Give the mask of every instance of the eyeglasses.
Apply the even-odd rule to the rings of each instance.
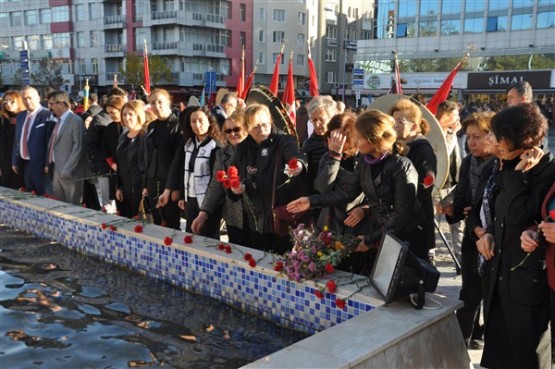
[[[397,119],[399,120],[395,120],[395,124],[413,124],[413,122],[411,122],[405,119]]]
[[[224,131],[226,134],[237,133],[241,132],[241,127],[236,127],[232,128],[229,128],[224,130]]]
[[[261,123],[251,128],[254,130],[254,129],[258,130],[262,130],[261,129],[269,127],[272,124],[270,123]]]

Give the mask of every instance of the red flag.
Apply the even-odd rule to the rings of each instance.
[[[394,58],[395,66],[395,79],[393,84],[389,92],[390,93],[395,93],[399,95],[402,95],[403,93],[400,74],[399,65],[398,60],[397,53],[395,53],[395,60]]]
[[[308,49],[308,64],[310,76],[310,95],[313,96],[317,96],[319,95],[318,82],[317,76],[313,60],[312,61],[310,46],[309,44]]]
[[[150,77],[149,66],[148,55],[146,39],[144,41],[143,59],[144,75],[144,87],[147,94],[150,94],[150,88],[151,90],[150,81]]]
[[[464,63],[466,58],[461,60],[450,73],[439,88],[426,106],[432,114],[436,115],[438,105],[443,101],[447,100],[450,91],[455,77],[457,73],[462,67]]]
[[[277,96],[278,92],[279,77],[279,73],[281,61],[283,54],[284,49],[284,45],[283,44],[280,53],[276,59],[276,61],[272,78],[269,89],[274,95],[275,96]]]
[[[292,61],[293,55],[293,51],[291,51],[288,67],[288,72],[286,86],[282,97],[282,101],[293,123],[296,123],[296,116],[295,95],[295,89],[293,77],[293,65]]]
[[[249,76],[246,83],[241,96],[238,96],[242,99],[245,100],[253,84],[254,76],[257,68],[256,65],[252,72]]]
[[[236,92],[238,97],[242,98],[242,97],[244,93],[244,89],[245,69],[245,52],[244,45],[242,49],[241,65],[241,69],[237,85],[237,90]]]

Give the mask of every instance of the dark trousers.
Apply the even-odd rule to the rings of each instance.
[[[209,216],[202,228],[200,234],[202,236],[208,237],[220,240],[220,230],[222,215],[221,207],[220,210]],[[186,228],[186,232],[192,233],[191,226],[195,218],[199,215],[200,209],[197,198],[193,197],[188,197],[185,209]]]
[[[83,202],[87,208],[96,210],[100,210],[101,208],[96,187],[93,181],[84,180],[83,197]]]
[[[179,230],[180,228],[180,210],[176,202],[170,200],[163,208],[156,208],[159,197],[165,190],[165,179],[153,179],[149,178],[147,181],[147,186],[149,201],[152,208],[152,213],[154,224],[160,225]]]
[[[461,265],[462,287],[460,293],[459,299],[464,302],[464,306],[456,311],[456,315],[464,338],[467,345],[472,338],[474,327],[479,315],[481,303],[483,297],[482,284],[482,280],[477,270],[478,264],[478,259],[479,255],[476,247],[464,247],[473,245],[464,245],[466,243],[463,241],[463,249],[461,261]]]
[[[248,225],[248,220],[247,216],[245,212],[243,212],[243,228],[236,227],[234,226],[226,225],[229,242],[235,244],[250,247],[251,243],[251,232]]]
[[[46,193],[52,193],[52,187],[47,176],[44,171],[44,166],[38,165],[40,163],[35,163],[31,161],[27,160],[23,160],[23,175],[25,187],[27,191],[35,191],[37,195],[43,195]]]
[[[251,242],[249,247],[260,250],[265,251],[272,252],[276,254],[281,255],[291,250],[293,246],[293,243],[288,235],[284,236],[279,236],[273,233],[261,234],[257,232],[251,232]]]
[[[134,189],[123,189],[123,202],[116,202],[117,209],[120,213],[120,215],[129,218],[133,218],[139,215],[138,214],[141,198],[142,200],[142,192],[140,188]]]

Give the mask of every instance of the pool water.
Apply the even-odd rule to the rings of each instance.
[[[119,267],[73,251],[57,243],[52,243],[0,225],[0,368],[61,368],[65,369],[149,367],[182,368],[237,368],[305,338],[305,334],[285,329],[222,304],[210,298],[190,293],[156,280],[145,277]]]

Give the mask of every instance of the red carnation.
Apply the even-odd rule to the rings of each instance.
[[[248,261],[252,259],[253,258],[251,254],[250,253],[246,253],[244,256],[244,259]]]
[[[298,169],[298,162],[297,158],[293,158],[288,162],[288,166],[290,170],[294,170]]]
[[[222,183],[224,187],[224,188],[229,189],[231,188],[230,180],[227,178],[225,179],[224,179]]]
[[[330,263],[326,263],[325,268],[326,272],[331,273],[333,273],[335,269],[334,270],[334,266]]]
[[[229,184],[232,189],[238,189],[240,187],[241,183],[238,178],[233,178],[229,180]]]
[[[137,224],[136,226],[135,224],[134,231],[136,233],[142,233],[143,231],[143,226],[141,224]]]
[[[112,231],[116,231],[117,229],[118,228],[114,225],[109,225],[109,229]]]
[[[551,210],[549,213],[549,218],[550,216],[551,220],[555,221],[555,210]]]
[[[332,280],[329,280],[326,284],[328,292],[330,293],[334,293],[335,292],[337,287],[336,283]]]
[[[283,270],[284,266],[283,262],[282,261],[278,261],[274,266],[274,271],[275,271],[279,272]]]
[[[20,187],[19,190],[21,192],[25,192],[26,191],[25,187]]]
[[[81,204],[83,208],[86,208],[87,206],[87,204],[85,203],[83,203]]]
[[[248,260],[248,262],[251,268],[252,267],[256,267],[256,260],[252,258]]]
[[[225,251],[227,254],[231,254],[232,253],[232,249],[230,245],[226,245],[225,247]]]
[[[223,251],[224,249],[225,251],[226,246],[225,244],[220,242],[217,247],[218,247],[218,249]]]
[[[342,299],[338,298],[336,300],[336,304],[337,308],[342,309],[344,309],[346,305],[346,301]]]
[[[191,235],[185,235],[184,238],[184,243],[187,244],[191,244],[193,241],[193,236]]]
[[[227,175],[230,179],[234,179],[239,178],[239,172],[236,166],[231,166],[228,168]]]
[[[322,299],[324,298],[324,293],[323,295],[322,291],[318,290],[316,290],[315,289],[314,294],[317,298]]]
[[[101,229],[104,230],[107,228],[107,225],[104,223],[101,224]]]
[[[433,175],[431,174],[429,174],[425,176],[423,180],[423,184],[425,188],[428,188],[434,185],[435,181],[435,179]]]
[[[36,193],[37,195],[36,190],[32,190],[31,193],[32,195],[36,195]]]
[[[167,235],[164,239],[164,245],[169,246],[173,243],[173,241],[172,237],[168,236]]]
[[[104,207],[102,207],[101,210],[101,212],[106,213],[107,213],[107,209]]]
[[[219,182],[223,182],[226,176],[226,172],[222,170],[218,171],[217,170],[216,176],[216,180]]]

